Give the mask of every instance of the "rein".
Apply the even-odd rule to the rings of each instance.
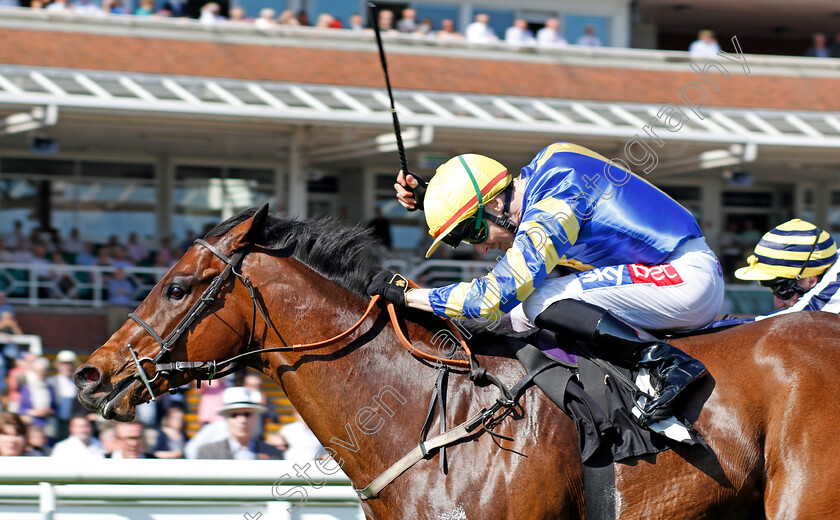
[[[251,331],[246,349],[250,348],[253,340],[257,311],[268,327],[271,323],[257,300],[254,287],[249,278],[238,269],[247,251],[243,249],[229,257],[204,240],[198,238],[194,243],[207,249],[226,264],[224,270],[215,277],[193,306],[170,334],[164,339],[145,321],[133,312],[128,314],[129,318],[136,322],[147,331],[161,348],[154,357],[139,357],[129,343],[128,348],[136,367],[136,376],[143,382],[151,397],[151,402],[156,400],[150,385],[160,376],[169,377],[171,372],[203,371],[207,373],[206,380],[217,379],[245,367],[235,363],[240,359],[256,354],[275,352],[300,352],[318,349],[342,340],[359,328],[370,315],[381,297],[373,296],[366,310],[359,320],[347,330],[326,340],[310,343],[264,349],[250,350],[222,361],[172,361],[168,359],[175,344],[217,297],[220,289],[231,273],[242,282],[248,290],[253,306]],[[421,351],[412,345],[401,329],[395,306],[388,302],[387,307],[393,327],[402,346],[414,356],[440,365],[458,368],[472,368],[472,354],[459,330],[447,318],[442,318],[469,358],[464,360],[439,357]],[[155,375],[150,379],[143,368],[143,362],[151,362],[155,368]],[[409,281],[412,287],[419,286]],[[199,385],[202,378],[198,376]]]

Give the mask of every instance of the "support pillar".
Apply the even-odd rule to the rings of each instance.
[[[155,183],[157,203],[155,207],[156,225],[156,238],[158,242],[165,237],[171,237],[173,233],[174,193],[174,179],[175,175],[174,166],[169,155],[161,155],[158,160],[156,166],[155,179]]]
[[[302,148],[305,136],[305,128],[296,128],[291,137],[289,145],[288,164],[288,204],[287,202],[288,213],[291,218],[296,218],[303,219],[307,218],[308,202],[307,181],[303,165]]]

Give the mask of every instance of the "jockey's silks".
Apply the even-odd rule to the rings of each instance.
[[[556,265],[562,263],[585,269],[625,264],[660,264],[676,249],[689,239],[703,237],[695,218],[683,207],[653,185],[589,149],[569,143],[555,143],[542,150],[520,173],[526,181],[521,221],[514,239],[514,244],[487,275],[469,282],[455,284],[431,290],[429,299],[435,314],[458,318],[487,317],[495,320],[526,299]]]

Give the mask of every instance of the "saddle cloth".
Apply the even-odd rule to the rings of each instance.
[[[593,363],[557,343],[552,332],[540,331],[527,338],[507,338],[521,364],[529,371],[529,364],[535,364],[539,356],[545,355],[559,362],[561,366],[553,367],[535,378],[535,382],[557,406],[563,410],[575,423],[579,442],[579,450],[584,463],[603,445],[609,446],[614,461],[660,452],[669,448],[669,439],[686,444],[707,447],[704,439],[685,419],[673,417],[651,425],[647,428],[640,426],[633,416],[633,410],[643,403],[641,395],[653,392],[646,369],[632,371],[612,365],[605,369],[599,366],[589,366],[587,372],[600,375],[582,382],[578,374],[578,363]],[[606,406],[601,406],[590,394],[596,391],[583,385],[604,384],[606,397]],[[619,373],[625,379],[635,383],[637,389],[633,390],[620,381]]]

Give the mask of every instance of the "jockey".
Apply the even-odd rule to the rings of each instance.
[[[471,281],[433,289],[407,290],[394,283],[386,271],[376,276],[367,290],[372,294],[380,294],[392,302],[454,318],[488,318],[496,320],[509,311],[516,331],[538,327],[552,330],[560,337],[587,341],[594,355],[629,368],[637,366],[649,368],[657,394],[643,405],[640,423],[649,424],[671,415],[679,393],[707,372],[703,364],[641,330],[688,330],[702,327],[713,319],[722,303],[724,286],[720,266],[691,213],[661,191],[615,163],[584,147],[562,142],[545,147],[515,179],[503,165],[490,158],[474,154],[459,155],[442,165],[428,184],[422,201],[415,180],[400,173],[395,187],[401,204],[410,210],[422,202],[433,241],[427,257],[443,242],[455,248],[461,241],[470,242],[481,255],[494,248],[506,252],[489,274]],[[580,272],[546,280],[546,275],[560,264],[573,266]]]
[[[735,276],[742,280],[755,280],[772,291],[777,311],[755,317],[756,321],[782,314],[804,310],[819,310],[838,313],[840,308],[840,265],[837,261],[837,246],[829,234],[811,223],[798,219],[793,219],[774,228],[763,236],[755,248],[754,254],[747,258],[748,265],[735,271]]]

